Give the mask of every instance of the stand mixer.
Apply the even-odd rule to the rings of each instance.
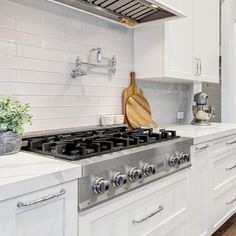
[[[192,110],[193,112],[194,118],[191,123],[193,125],[203,126],[207,126],[210,125],[210,119],[214,118],[215,116],[215,107],[207,104],[208,96],[206,93],[201,92],[194,95],[194,99],[193,101],[197,104],[192,106]]]

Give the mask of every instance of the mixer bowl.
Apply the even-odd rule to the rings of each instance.
[[[208,121],[213,118],[215,117],[215,110],[214,106],[206,105],[193,105],[192,107],[193,113],[195,120],[204,121]]]

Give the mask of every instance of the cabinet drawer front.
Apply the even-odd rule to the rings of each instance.
[[[227,149],[236,148],[236,135],[231,135],[229,136],[224,138],[218,139],[213,143],[213,152],[215,153],[223,151]]]
[[[186,183],[187,185],[186,179],[182,179],[160,190],[149,195],[147,191],[147,196],[129,205],[111,213],[93,221],[91,225],[92,232],[91,235],[94,236],[121,236],[136,236],[147,235],[161,226],[176,216],[184,212],[187,208]]]
[[[77,236],[77,187],[78,186],[77,181],[74,181],[34,192],[11,199],[0,203],[0,232],[4,232],[6,236],[40,236]]]
[[[236,177],[236,150],[235,150],[222,155],[217,157],[216,159],[213,159],[213,186],[214,190],[218,190],[218,189],[226,184],[231,180]]]
[[[220,195],[216,198],[213,201],[212,218],[213,222],[213,226],[214,230],[216,229],[224,223],[231,215],[236,209],[236,185],[232,187],[232,188]]]
[[[189,221],[186,219],[190,217],[187,214],[184,219],[178,218],[178,220],[175,219],[174,221],[167,224],[162,227],[143,235],[144,236],[181,236],[188,236],[190,235],[189,230]]]

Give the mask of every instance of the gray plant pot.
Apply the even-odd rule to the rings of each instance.
[[[0,155],[7,155],[16,153],[20,151],[22,143],[22,139],[21,136],[15,133],[10,131],[4,132],[0,131]]]

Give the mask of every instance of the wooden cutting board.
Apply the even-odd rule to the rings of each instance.
[[[123,112],[125,115],[125,123],[127,123],[130,130],[132,127],[129,122],[127,117],[126,106],[127,102],[129,98],[130,97],[135,94],[141,96],[139,97],[143,98],[143,103],[145,103],[146,110],[151,114],[151,111],[150,106],[147,101],[144,97],[143,94],[143,90],[137,87],[135,75],[135,72],[131,72],[130,74],[131,80],[130,86],[126,89],[123,92]]]
[[[147,108],[147,107],[151,108],[150,107],[146,99],[136,94],[134,94],[128,98],[126,105],[126,113],[127,119],[129,123],[132,128],[147,127],[157,127],[157,123],[153,120],[150,112]]]

